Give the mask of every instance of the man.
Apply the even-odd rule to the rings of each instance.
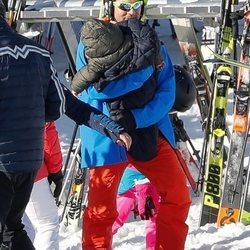
[[[157,125],[159,132],[157,143],[157,153],[153,159],[142,162],[134,160],[131,156],[111,142],[107,141],[103,136],[98,134],[93,131],[89,135],[89,130],[81,126],[81,136],[85,138],[85,142],[82,148],[82,167],[90,167],[90,179],[88,201],[88,205],[84,212],[83,221],[83,250],[99,249],[108,250],[112,249],[112,225],[117,217],[116,204],[116,196],[119,183],[125,168],[130,162],[138,170],[149,179],[160,195],[161,201],[156,223],[156,249],[173,250],[183,250],[188,230],[188,226],[185,223],[188,213],[190,205],[190,198],[189,191],[186,185],[186,179],[178,159],[178,155],[175,148],[174,134],[168,114],[172,107],[175,97],[175,89],[174,72],[172,64],[167,54],[166,49],[162,46],[161,50],[165,59],[163,67],[158,70],[154,70],[154,67],[150,66],[135,72],[121,76],[120,78],[110,82],[99,94],[92,85],[86,91],[82,92],[81,99],[95,107],[106,114],[110,113],[107,104],[109,100],[132,92],[133,90],[138,89],[152,76],[156,78],[157,84],[156,92],[153,97],[144,107],[135,109],[123,110],[118,110],[109,115],[119,123],[124,125],[127,131],[133,131],[139,128],[144,128],[153,125]],[[144,2],[136,0],[120,0],[118,1],[110,1],[112,20],[113,23],[134,19],[139,19],[143,16]],[[80,42],[77,55],[77,68],[79,69],[88,63],[84,54],[84,45]],[[94,146],[98,147],[98,151],[91,150]]]
[[[100,112],[86,104],[81,102],[71,94],[69,90],[60,83],[53,65],[48,51],[33,41],[18,34],[11,29],[5,20],[5,9],[2,0],[0,0],[0,112],[0,249],[12,249],[29,250],[34,248],[26,233],[23,228],[21,221],[27,203],[28,203],[34,180],[36,174],[43,161],[43,146],[44,128],[45,122],[56,120],[65,112],[68,116],[79,124],[83,124],[96,129],[116,142],[129,148],[131,144],[131,140],[129,135],[123,132],[123,128],[114,123]]]

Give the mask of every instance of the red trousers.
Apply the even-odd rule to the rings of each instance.
[[[156,157],[149,161],[145,162],[137,162],[128,156],[129,162],[133,165],[150,180],[157,190],[161,197],[160,207],[157,215],[156,226],[156,250],[183,250],[188,230],[188,226],[185,223],[191,202],[190,197],[189,190],[186,184],[186,178],[174,150],[167,141],[159,137],[158,144],[158,152]],[[117,191],[121,177],[128,163],[128,162],[112,165],[106,165],[102,167],[95,167],[90,169],[90,179],[89,186],[88,207],[84,210],[83,221],[83,250],[91,250],[95,249],[108,250],[112,249],[112,226],[117,217],[116,202]]]

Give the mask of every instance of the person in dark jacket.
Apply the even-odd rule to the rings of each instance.
[[[115,142],[129,149],[131,143],[131,139],[129,135],[125,133],[123,128],[115,123],[109,118],[96,109],[85,103],[80,102],[67,88],[60,83],[48,51],[33,41],[18,34],[10,28],[5,19],[5,10],[2,0],[0,0],[0,107],[0,244],[2,248],[11,249],[24,249],[28,250],[34,248],[25,231],[21,220],[27,203],[28,203],[34,180],[38,170],[43,161],[44,123],[58,119],[64,113],[79,124],[83,124],[95,129]]]

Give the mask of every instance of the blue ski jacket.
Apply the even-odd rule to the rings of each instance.
[[[154,98],[142,108],[131,110],[135,118],[137,128],[143,128],[153,124],[157,124],[161,133],[170,143],[175,148],[175,142],[174,133],[168,113],[171,109],[175,99],[175,79],[173,66],[164,46],[162,46],[161,49],[164,57],[165,63],[164,67],[157,73],[157,89]],[[101,166],[120,163],[119,162],[127,162],[126,152],[125,149],[120,147],[104,136],[86,127],[82,126],[80,128],[80,133],[82,144],[82,167]],[[125,94],[141,87],[144,83],[154,72],[153,66],[149,66],[149,67],[126,75],[109,83],[109,84],[102,92],[98,93],[92,85],[81,94],[80,99],[85,102],[98,109],[105,114],[109,116],[106,100],[114,98]],[[76,66],[77,70],[78,70],[87,64],[84,54],[84,46],[82,42],[80,42],[77,49]]]

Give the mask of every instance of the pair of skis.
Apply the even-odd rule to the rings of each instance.
[[[212,98],[210,106],[210,110],[206,128],[205,140],[208,142],[205,149],[208,156],[203,158],[206,162],[204,181],[202,207],[200,222],[201,227],[202,226],[208,223],[216,223],[222,196],[222,185],[223,171],[225,159],[224,137],[225,137],[227,130],[226,125],[226,121],[228,98],[228,92],[233,73],[231,68],[232,67],[226,64],[222,64],[215,68],[214,77],[214,85],[212,91]],[[232,0],[222,2],[221,30],[218,45],[218,50],[222,57],[231,58],[234,50],[235,50],[235,41],[233,38],[233,30],[232,21],[230,17],[231,11],[233,4]]]
[[[230,140],[230,149],[226,169],[223,189],[222,186],[222,180],[224,164],[224,137],[227,131],[225,119],[227,114],[228,91],[229,85],[233,86],[234,74],[231,67],[231,58],[235,53],[236,49],[235,45],[238,37],[237,17],[232,18],[231,6],[238,3],[230,0],[226,0],[222,2],[222,10],[221,35],[219,41],[218,55],[222,58],[219,66],[215,69],[210,106],[208,114],[208,120],[206,124],[206,138],[204,150],[205,156],[202,155],[203,160],[202,164],[206,165],[201,218],[200,225],[217,222],[219,227],[227,223],[241,221],[249,224],[249,209],[250,205],[249,196],[249,172],[247,168],[246,173],[246,183],[243,183],[243,174],[244,170],[243,163],[245,147],[247,142],[248,128],[248,123],[250,80],[249,69],[244,65],[250,63],[249,55],[250,47],[250,33],[249,22],[250,16],[247,3],[244,14],[245,20],[242,48],[241,62],[237,66],[244,66],[240,68],[239,72],[235,104],[233,130]],[[198,49],[194,32],[191,21],[186,19],[182,22],[178,19],[173,21],[177,37],[182,40],[179,42],[186,59],[187,64],[190,65],[190,55],[196,56],[192,45],[194,44]],[[183,35],[185,31],[182,26],[186,27],[186,32],[190,36],[178,37],[178,32]],[[243,188],[244,184],[244,196],[242,196]],[[193,67],[188,67],[191,71]],[[202,58],[198,55],[201,60],[202,64]]]
[[[197,93],[197,103],[199,107],[200,111],[202,127],[204,128],[206,125],[207,119],[209,115],[209,106],[211,98],[210,90],[212,86],[212,82],[207,69],[203,62],[203,58],[198,40],[194,26],[192,20],[187,18],[175,18],[171,19],[172,27],[174,34],[175,34],[184,57],[187,69],[191,74],[193,78],[196,85]],[[204,166],[205,163],[202,161],[204,157],[204,152],[202,151],[200,162],[199,174],[197,178],[197,193],[199,187],[203,184]]]
[[[172,24],[174,28],[175,33],[185,60],[188,71],[190,72],[193,78],[196,85],[197,93],[197,102],[199,106],[200,110],[201,117],[202,123],[205,122],[208,115],[209,104],[211,99],[210,94],[210,89],[212,85],[212,82],[209,75],[207,68],[203,64],[203,58],[193,24],[192,20],[187,18],[175,18],[171,20]]]
[[[235,45],[238,38],[237,26],[237,22],[236,18],[232,19],[231,6],[237,4],[237,1],[230,0],[222,2],[222,8],[221,33],[220,33],[218,53],[214,54],[221,60],[219,66],[215,68],[211,97],[212,101],[209,101],[209,96],[205,91],[199,92],[199,84],[197,87],[198,93],[198,97],[202,94],[207,94],[202,99],[208,101],[204,102],[198,101],[201,112],[202,119],[209,118],[206,122],[206,133],[203,150],[201,165],[204,166],[204,180],[202,209],[200,225],[217,222],[219,226],[232,221],[239,221],[240,213],[240,206],[242,206],[241,221],[245,222],[249,221],[249,179],[249,170],[247,174],[244,195],[242,205],[241,203],[242,197],[243,157],[248,131],[248,103],[249,93],[248,80],[249,70],[246,64],[250,64],[246,55],[248,39],[250,36],[245,23],[245,28],[243,52],[241,63],[235,62],[232,58],[235,54],[236,49]],[[192,22],[190,19],[174,19],[172,20],[180,46],[186,60],[188,69],[193,72],[193,63],[202,68],[203,61]],[[235,123],[232,135],[224,187],[222,190],[222,183],[223,169],[225,165],[224,152],[224,138],[227,132],[226,122],[228,95],[228,89],[232,84],[234,72],[231,67],[233,61],[236,66],[242,66],[239,73],[238,87],[236,94]],[[207,74],[202,71],[203,79],[207,79]],[[209,81],[199,81],[204,83],[203,90]],[[246,20],[249,14],[245,14]],[[244,80],[244,84],[239,84]],[[193,74],[194,78],[197,75]]]
[[[10,26],[17,31],[19,30],[20,26],[19,18],[20,16],[21,11],[24,10],[26,4],[26,0],[8,0],[7,2],[6,0],[8,12],[7,21]]]
[[[218,226],[222,226],[225,224],[233,222],[246,221],[250,219],[249,214],[249,207],[250,201],[248,195],[249,183],[243,183],[244,164],[244,155],[248,137],[249,125],[249,107],[250,85],[250,70],[240,66],[237,81],[237,88],[235,94],[234,115],[232,135],[230,143],[229,153],[223,189],[222,201],[219,210],[217,221]],[[249,3],[248,1],[239,14],[239,18],[244,17],[244,27],[242,39],[242,48],[240,61],[244,64],[250,64],[250,14]],[[249,181],[249,169],[246,169],[247,174],[247,178]],[[245,188],[244,195],[242,194]]]

